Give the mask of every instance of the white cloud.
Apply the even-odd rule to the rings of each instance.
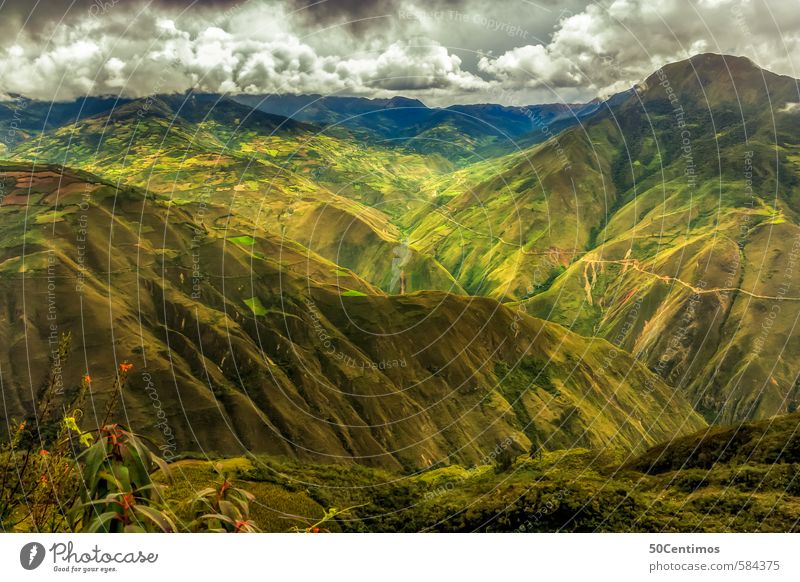
[[[582,73],[567,58],[551,53],[544,45],[528,45],[513,49],[494,59],[486,57],[481,58],[478,65],[480,70],[498,78],[514,87],[530,87],[534,88],[546,85],[554,85],[559,87],[578,86],[586,82]]]
[[[61,27],[42,51],[31,42],[26,49],[17,45],[8,48],[0,67],[0,88],[5,91],[45,99],[68,99],[89,93],[117,93],[137,97],[157,91],[182,91],[192,87],[211,92],[331,92],[372,93],[379,91],[455,90],[471,91],[486,87],[486,82],[461,68],[461,59],[437,43],[426,39],[413,42],[397,41],[377,49],[343,56],[334,54],[320,55],[317,50],[290,31],[287,23],[272,15],[269,19],[273,26],[269,34],[242,34],[240,30],[225,30],[219,26],[192,28],[166,18],[151,18],[138,24],[135,36],[117,35],[93,22]],[[144,32],[141,26],[151,26],[151,35]]]
[[[683,59],[700,52],[730,53],[750,57],[762,66],[795,76],[798,64],[797,40],[800,29],[800,11],[788,12],[785,1],[741,2],[737,0],[710,0],[694,3],[683,0],[613,0],[606,9],[590,3],[582,12],[568,16],[560,22],[549,42],[515,48],[495,57],[486,56],[478,63],[481,70],[515,86],[524,87],[550,86],[556,89],[580,85],[598,94],[605,95],[628,87],[665,63]],[[783,16],[779,29],[769,22],[779,14]]]
[[[0,36],[0,93],[20,93],[40,99],[69,99],[89,93],[138,97],[157,92],[179,92],[194,87],[207,91],[321,93],[342,93],[380,96],[403,92],[438,104],[456,101],[496,101],[501,93],[505,102],[568,101],[590,98],[628,88],[665,63],[703,51],[741,54],[774,71],[795,76],[800,44],[800,12],[781,0],[612,0],[606,5],[568,0],[570,12],[546,11],[515,0],[448,0],[438,12],[427,9],[421,0],[403,0],[404,15],[416,5],[425,18],[390,15],[355,33],[346,26],[327,28],[309,24],[278,0],[251,0],[211,18],[209,12],[184,14],[163,5],[139,12],[137,3],[118,3],[103,16],[78,15],[43,33],[23,30],[17,35]]]

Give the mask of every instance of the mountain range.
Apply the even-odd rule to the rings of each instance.
[[[120,361],[131,361],[136,371],[124,396],[125,421],[163,445],[168,425],[180,451],[229,456],[257,453],[313,463],[339,462],[401,473],[479,463],[498,443],[511,442],[513,451],[605,450],[627,463],[656,445],[715,426],[793,414],[800,402],[798,341],[793,331],[800,313],[800,92],[797,79],[772,74],[745,58],[704,54],[663,67],[628,91],[594,103],[514,107],[490,104],[431,108],[402,96],[378,101],[353,97],[180,94],[133,99],[93,98],[52,105],[20,98],[0,104],[0,131],[3,135],[0,214],[0,368],[3,372],[3,418],[17,418],[31,407],[48,366],[50,333],[71,331],[75,342],[63,374],[74,383],[89,370],[93,378],[111,380]],[[167,421],[159,425],[151,396],[154,385]],[[98,411],[108,393],[96,393]]]

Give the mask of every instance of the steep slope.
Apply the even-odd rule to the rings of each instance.
[[[413,202],[418,183],[440,167],[440,163],[374,146],[368,148],[351,139],[319,134],[317,129],[302,123],[254,110],[217,95],[192,94],[178,96],[157,96],[125,103],[109,111],[34,136],[14,148],[15,158],[75,166],[114,181],[142,187],[176,204],[213,202],[226,205],[240,228],[290,238],[346,268],[350,268],[390,292],[400,292],[400,270],[405,281],[405,290],[431,289],[464,292],[444,268],[434,260],[403,244],[403,235],[390,220]]]
[[[530,149],[475,165],[452,175],[450,182],[437,182],[439,196],[410,217],[411,239],[417,248],[436,257],[470,293],[488,295],[501,300],[521,300],[544,287],[571,262],[584,252],[607,209],[614,204],[616,190],[610,176],[615,152],[624,142],[605,126],[595,125],[585,128],[575,128]]]
[[[550,288],[523,303],[530,313],[553,319],[584,334],[599,334],[631,352],[672,384],[681,387],[709,420],[724,422],[769,416],[795,408],[800,400],[796,378],[800,370],[793,356],[800,348],[794,330],[800,313],[800,274],[796,267],[800,245],[799,211],[800,169],[797,162],[800,124],[795,105],[800,99],[797,80],[768,73],[744,58],[701,55],[663,68],[637,88],[637,93],[613,110],[614,120],[600,116],[587,122],[593,126],[616,127],[626,147],[613,158],[610,179],[616,187],[615,202],[593,235],[595,247],[572,263]]]
[[[656,446],[626,464],[626,468],[634,469],[651,474],[658,474],[676,471],[697,469],[710,471],[714,466],[750,464],[754,465],[795,464],[800,463],[800,414],[792,413],[755,422],[743,423],[734,426],[714,427],[689,435],[674,439]]]
[[[753,423],[708,429],[661,444],[637,457],[622,460],[608,451],[575,449],[506,457],[503,464],[497,462],[504,450],[497,448],[478,465],[470,468],[456,464],[437,467],[413,476],[403,476],[380,469],[325,466],[264,457],[228,461],[241,469],[238,474],[266,507],[273,507],[275,494],[262,488],[280,488],[286,497],[305,493],[321,507],[356,507],[342,519],[330,524],[332,531],[552,532],[795,532],[800,530],[800,483],[797,472],[800,467],[799,416],[794,414]],[[192,462],[185,488],[206,483],[212,470],[211,463]],[[308,499],[292,499],[289,514],[309,515]],[[286,532],[286,524],[265,521],[266,527]],[[310,515],[322,515],[322,509],[315,508]],[[188,463],[182,462],[176,468],[176,474]]]
[[[228,210],[215,204],[171,206],[142,191],[117,188],[98,178],[53,167],[7,166],[1,172],[6,195],[0,207],[0,314],[0,369],[3,375],[3,419],[20,418],[30,411],[54,348],[50,338],[72,332],[72,352],[60,368],[66,391],[88,372],[94,386],[85,423],[102,414],[116,366],[125,359],[135,366],[123,395],[120,418],[168,452],[201,450],[213,454],[266,453],[322,462],[355,462],[397,469],[420,468],[449,459],[469,464],[508,439],[521,452],[534,440],[546,449],[583,445],[630,452],[704,425],[685,400],[648,371],[601,340],[586,340],[553,324],[516,313],[490,299],[431,292],[388,297],[362,279],[298,245],[277,238],[212,227]]]
[[[797,136],[800,126],[798,81],[762,70],[748,59],[707,54],[663,67],[631,91],[612,97],[575,126],[530,149],[475,165],[429,183],[439,195],[407,217],[412,245],[439,260],[469,292],[519,302],[531,314],[561,323],[583,335],[599,335],[628,350],[673,385],[681,387],[709,421],[728,422],[785,412],[800,402],[796,379],[800,370],[791,357],[798,349],[793,331],[800,312],[797,272],[800,176]]]

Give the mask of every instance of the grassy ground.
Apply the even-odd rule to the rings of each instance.
[[[267,531],[284,531],[322,515],[325,509],[347,510],[326,526],[332,531],[432,531],[545,532],[549,531],[604,532],[770,532],[797,531],[800,514],[800,465],[797,461],[796,414],[776,420],[722,430],[712,429],[651,450],[637,459],[621,464],[621,458],[583,448],[519,456],[501,470],[500,454],[486,464],[464,467],[455,464],[405,476],[356,465],[316,465],[265,457],[229,460],[217,464],[221,472],[235,475],[241,485],[255,493],[258,505],[253,517]],[[183,461],[175,465],[177,479],[185,479],[174,491],[185,496],[187,488],[204,484],[214,479],[213,462]],[[287,514],[304,516],[305,520],[292,521]]]

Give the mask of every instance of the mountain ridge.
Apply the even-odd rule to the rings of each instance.
[[[701,54],[693,60],[667,65],[653,75],[661,82],[621,93],[586,110],[579,123],[555,133],[541,130],[543,142],[474,163],[449,160],[441,148],[404,150],[383,145],[351,128],[338,135],[317,134],[313,125],[291,124],[255,111],[253,124],[235,122],[253,108],[202,95],[193,116],[174,115],[186,97],[154,107],[141,126],[136,112],[145,102],[124,105],[113,136],[105,135],[103,114],[47,132],[12,148],[17,159],[62,161],[102,175],[107,182],[143,187],[160,206],[195,213],[199,202],[213,200],[215,235],[234,230],[234,249],[253,245],[255,263],[276,249],[286,240],[297,257],[306,252],[315,269],[348,277],[347,299],[337,300],[336,284],[324,277],[325,303],[337,328],[350,326],[334,303],[346,301],[371,313],[379,305],[403,319],[398,304],[422,313],[439,293],[451,291],[467,302],[484,295],[524,314],[553,322],[592,341],[610,342],[688,400],[709,423],[727,423],[786,412],[800,401],[794,365],[787,356],[797,349],[791,335],[792,316],[799,315],[793,294],[779,290],[799,286],[790,267],[800,226],[800,174],[795,137],[800,123],[788,105],[796,101],[797,80],[762,73],[751,62]],[[502,366],[490,372],[518,420],[531,416],[537,400],[522,388],[533,380],[510,367],[510,384],[503,384]],[[470,124],[437,123],[409,139],[431,144],[456,135],[453,148],[474,152],[488,144],[473,139]],[[757,331],[778,301],[784,317],[762,338]],[[240,298],[253,313],[275,307],[254,295]],[[408,101],[398,99],[391,110],[404,115]],[[776,102],[772,111],[757,107],[768,97]],[[562,432],[577,436],[565,415]],[[174,313],[191,314],[181,298]],[[718,75],[705,92],[703,77]],[[682,108],[677,116],[672,95],[677,95]],[[684,129],[691,136],[687,159]],[[601,443],[608,430],[591,437]],[[189,355],[193,344],[181,339]],[[244,269],[241,257],[230,261]]]
[[[535,439],[548,449],[580,444],[624,451],[641,450],[677,432],[689,432],[705,425],[684,400],[644,368],[621,355],[606,365],[610,344],[582,338],[550,323],[517,314],[493,300],[428,291],[389,296],[355,275],[280,237],[213,230],[215,216],[225,216],[225,209],[207,204],[199,224],[197,206],[172,207],[145,192],[119,188],[103,181],[86,182],[70,171],[54,166],[37,170],[19,163],[0,170],[7,193],[1,206],[0,301],[5,318],[0,356],[5,374],[4,419],[22,416],[47,370],[47,343],[54,324],[59,334],[71,331],[76,343],[62,367],[67,386],[89,373],[98,389],[91,396],[99,409],[110,396],[106,385],[119,361],[129,361],[135,371],[121,396],[125,424],[163,446],[169,445],[153,417],[152,386],[178,450],[231,455],[258,452],[324,462],[357,462],[399,470],[424,468],[451,458],[474,463],[501,440],[511,438],[520,453]],[[84,231],[86,248],[79,252],[77,233]],[[47,319],[51,302],[58,307],[55,320]],[[25,221],[12,221],[25,208]]]

